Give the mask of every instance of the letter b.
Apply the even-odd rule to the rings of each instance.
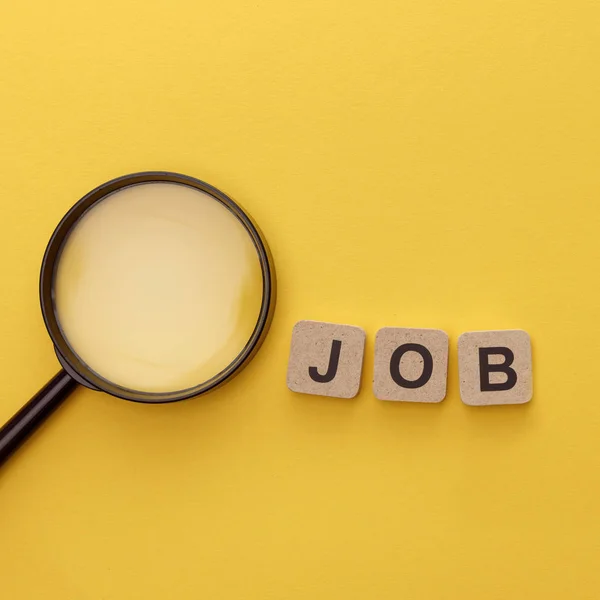
[[[532,363],[531,344],[529,336],[524,330],[506,330],[504,331],[490,331],[468,332],[461,335],[458,342],[460,392],[463,403],[476,406],[499,404],[520,404],[528,402],[532,396]]]
[[[514,361],[514,354],[510,348],[504,347],[479,348],[480,391],[484,392],[497,391],[506,391],[512,389],[516,384],[518,379],[517,374],[511,366]],[[492,383],[490,380],[491,373],[501,373],[505,375],[505,381]],[[501,356],[505,359],[503,363],[495,364],[490,364],[490,356]]]

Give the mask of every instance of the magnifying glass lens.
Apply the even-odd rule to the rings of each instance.
[[[54,310],[63,335],[74,354],[100,378],[121,388],[146,393],[178,392],[196,387],[219,375],[242,353],[253,334],[260,316],[264,290],[263,276],[257,248],[244,223],[225,205],[201,190],[177,183],[153,182],[129,186],[108,195],[85,212],[69,233],[60,252],[54,274]]]

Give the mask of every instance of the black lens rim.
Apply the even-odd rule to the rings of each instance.
[[[145,403],[165,403],[183,400],[201,395],[222,385],[240,372],[255,355],[265,338],[273,318],[276,296],[276,280],[273,259],[263,234],[248,213],[228,195],[204,181],[182,174],[165,171],[146,171],[126,175],[113,179],[99,186],[84,196],[67,212],[54,231],[44,254],[41,270],[39,291],[42,316],[60,362],[82,384],[126,400]],[[87,366],[71,348],[59,325],[54,306],[54,283],[56,268],[64,244],[70,232],[85,212],[108,195],[124,188],[145,183],[155,183],[160,182],[175,183],[192,187],[208,194],[221,203],[233,213],[245,227],[252,239],[258,254],[263,277],[263,295],[260,313],[254,330],[245,347],[229,366],[209,380],[191,388],[174,392],[158,393],[143,392],[119,386],[103,378]]]

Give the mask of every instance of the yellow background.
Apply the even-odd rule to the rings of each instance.
[[[103,180],[140,169],[168,169],[199,177],[229,192],[253,214],[270,241],[279,274],[279,303],[271,332],[260,354],[235,381],[209,396],[173,405],[143,406],[80,390],[0,472],[0,587],[6,600],[303,599],[597,599],[600,593],[600,445],[598,263],[600,256],[600,6],[596,0],[408,0],[332,1],[56,0],[4,1],[0,23],[1,380],[0,419],[7,418],[58,369],[38,308],[37,281],[42,252],[55,225],[74,201]],[[374,334],[380,326],[442,327],[451,337],[449,395],[440,406],[376,402],[370,388]],[[477,409],[462,405],[457,391],[456,339],[462,331],[521,327],[531,333],[534,349],[534,398],[531,405]],[[353,401],[294,395],[284,386],[289,340],[293,322],[304,318],[362,325],[368,333],[362,393]]]

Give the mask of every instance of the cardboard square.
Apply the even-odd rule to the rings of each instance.
[[[441,402],[446,397],[448,356],[448,336],[443,330],[387,327],[379,330],[376,335],[373,389],[376,398],[382,400],[433,403]]]
[[[287,376],[287,387],[294,392],[343,398],[352,398],[356,396],[360,387],[366,335],[364,330],[354,326],[304,320],[297,323],[293,328]]]
[[[458,339],[458,348],[460,391],[462,401],[466,404],[476,406],[510,404],[521,404],[529,402],[532,397],[532,356],[530,336],[523,330],[505,330],[501,331],[480,331],[463,333]]]

